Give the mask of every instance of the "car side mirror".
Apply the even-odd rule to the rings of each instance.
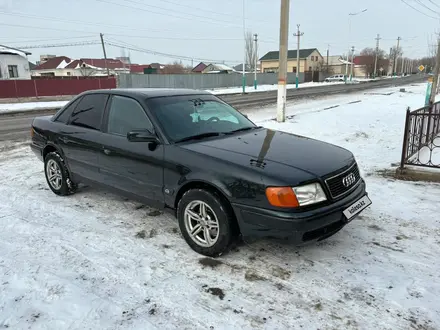
[[[143,130],[133,130],[127,133],[127,139],[131,142],[152,142],[159,143],[159,140],[155,134],[155,133],[150,131],[146,129],[141,129]]]

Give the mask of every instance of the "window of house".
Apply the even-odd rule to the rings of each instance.
[[[17,65],[8,65],[9,78],[18,78],[18,70]]]
[[[73,125],[96,130],[100,130],[103,112],[107,101],[108,95],[104,94],[92,94],[88,95],[85,95],[74,110],[70,120],[70,124]]]
[[[153,126],[142,106],[135,100],[131,98],[120,96],[113,96],[108,116],[108,126],[107,133],[125,136],[131,131],[138,129],[145,129],[153,131]]]
[[[314,56],[311,56],[311,61],[314,61]]]
[[[309,71],[312,71],[312,67],[310,65],[309,67]]]
[[[67,76],[71,76],[71,72],[67,72]]]

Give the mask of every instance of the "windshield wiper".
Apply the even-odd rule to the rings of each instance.
[[[244,131],[258,129],[263,127],[261,126],[253,126],[249,127],[245,127],[235,130],[231,131],[230,133],[234,133]]]
[[[207,133],[203,133],[186,137],[175,141],[175,143],[183,142],[197,139],[201,139],[209,137],[218,136],[222,135],[224,133],[214,132],[205,132]]]

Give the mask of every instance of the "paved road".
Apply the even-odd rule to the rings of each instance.
[[[348,85],[336,85],[308,88],[304,88],[296,90],[288,90],[287,97],[289,99],[347,93],[376,88],[390,87],[398,85],[402,85],[424,81],[422,76],[411,76],[411,77],[400,79],[388,79],[372,83],[368,83]],[[11,140],[22,140],[29,137],[29,129],[33,119],[37,116],[49,115],[54,113],[56,110],[46,111],[41,111],[23,113],[11,115],[0,115],[0,141]],[[267,91],[269,92],[251,93],[245,95],[237,94],[222,95],[221,98],[235,107],[243,109],[250,106],[261,106],[276,103],[277,95],[277,91]]]

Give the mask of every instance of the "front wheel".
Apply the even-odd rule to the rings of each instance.
[[[208,191],[203,189],[193,189],[186,192],[182,197],[178,204],[177,215],[180,229],[188,245],[196,252],[209,257],[218,257],[227,251],[231,244],[233,237],[233,230],[234,218],[229,206],[217,193]]]

